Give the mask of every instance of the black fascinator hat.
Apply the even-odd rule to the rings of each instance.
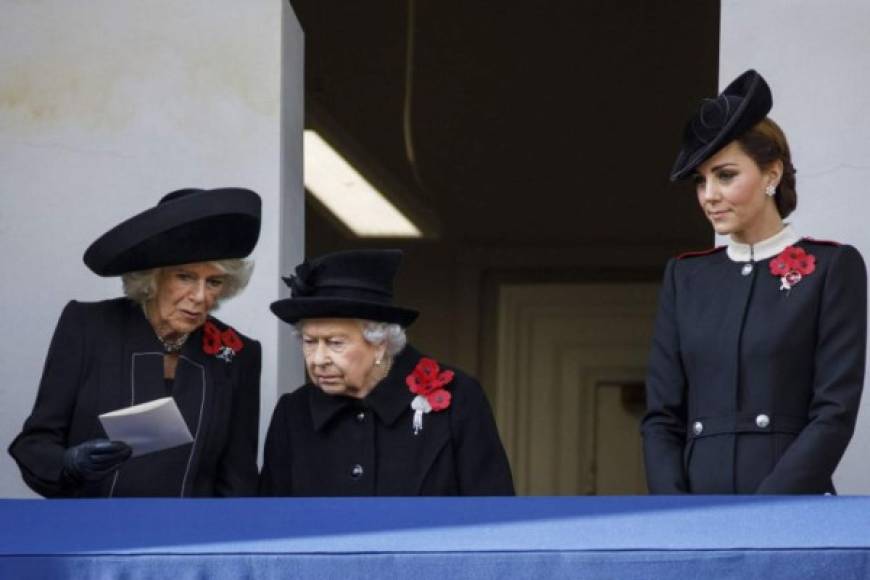
[[[772,106],[772,97],[769,86],[759,73],[750,69],[742,74],[726,87],[717,98],[704,100],[696,114],[689,120],[684,130],[682,145],[670,175],[671,181],[676,181],[687,177],[702,163],[729,143],[740,136],[766,117]]]
[[[282,320],[291,324],[307,318],[355,318],[399,324],[403,327],[410,325],[419,315],[417,311],[393,305],[393,281],[402,257],[401,250],[352,250],[328,254],[297,266],[294,274],[283,279],[291,290],[291,297],[271,303],[271,311]]]
[[[130,272],[166,266],[223,259],[242,258],[250,254],[257,242],[260,230],[261,202],[259,195],[249,189],[235,188],[211,189],[185,189],[174,191],[164,196],[155,207],[146,210],[124,221],[107,232],[90,245],[83,257],[85,264],[99,276],[115,276]]]

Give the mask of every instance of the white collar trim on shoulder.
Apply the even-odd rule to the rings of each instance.
[[[795,232],[790,225],[786,225],[780,232],[769,238],[752,245],[739,243],[729,239],[727,250],[727,255],[732,261],[739,262],[747,262],[764,260],[776,256],[787,247],[794,244],[801,239]]]

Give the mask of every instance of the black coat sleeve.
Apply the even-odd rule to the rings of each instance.
[[[812,398],[809,407],[809,422],[780,459],[774,469],[761,483],[757,493],[778,494],[817,493],[826,487],[853,434],[864,379],[866,338],[867,304],[866,272],[863,260],[857,250],[850,246],[840,246],[827,271],[818,322],[818,332],[815,355],[815,373]]]
[[[218,462],[215,486],[216,495],[225,497],[238,496],[251,496],[257,494],[258,472],[256,463],[259,429],[260,386],[261,364],[261,347],[258,341],[248,339],[245,344],[245,359],[240,364],[233,395],[231,424],[227,444]]]
[[[33,411],[26,421],[22,431],[10,445],[9,452],[16,461],[26,484],[36,492],[46,497],[68,497],[76,495],[76,489],[62,477],[63,457],[68,443],[67,438],[81,384],[84,378],[88,355],[86,351],[84,306],[72,300],[65,307],[58,322],[48,351]]]
[[[477,381],[465,375],[457,375],[457,383],[451,404],[454,409],[452,420],[453,441],[456,457],[460,496],[498,496],[515,494],[509,463],[498,432],[490,407],[483,390]]]
[[[279,400],[272,414],[266,438],[264,449],[263,469],[260,475],[259,486],[259,495],[268,497],[289,496],[293,495],[292,476],[292,447],[289,441],[290,433],[287,410],[290,402],[290,394],[285,394]]]
[[[648,489],[654,494],[685,493],[689,491],[683,460],[683,455],[686,443],[687,381],[681,358],[680,338],[676,317],[676,295],[675,272],[677,260],[673,258],[667,265],[661,290],[646,381],[647,412],[642,422],[645,465]]]

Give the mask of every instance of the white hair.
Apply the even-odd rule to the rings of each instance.
[[[359,320],[362,326],[362,332],[363,336],[370,344],[377,345],[386,343],[386,352],[391,356],[398,354],[405,346],[407,342],[407,338],[405,330],[398,323],[390,323],[365,320]]]
[[[386,351],[391,357],[401,352],[407,343],[407,337],[405,329],[399,324],[360,319],[355,319],[360,326],[364,338],[369,344],[376,345],[386,344]],[[294,332],[295,336],[301,336],[306,319],[302,319],[293,324]]]
[[[255,264],[252,260],[238,259],[226,259],[205,262],[216,267],[226,274],[225,281],[218,299],[218,304],[222,301],[230,298],[240,293],[248,285]],[[157,281],[161,268],[151,269],[126,273],[121,276],[124,294],[133,301],[143,305],[155,296],[157,291]]]

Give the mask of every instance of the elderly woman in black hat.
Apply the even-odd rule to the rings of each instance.
[[[260,357],[260,344],[209,315],[219,302],[239,292],[247,283],[252,265],[242,259],[252,251],[259,237],[261,200],[256,193],[243,189],[228,188],[212,190],[185,189],[169,193],[155,206],[121,223],[94,242],[84,255],[85,264],[99,276],[122,276],[126,297],[94,303],[70,302],[64,309],[51,342],[34,409],[9,449],[29,487],[46,497],[196,496],[252,495],[256,493]],[[108,441],[97,415],[168,396],[173,397],[193,438],[193,443],[131,458],[132,449],[123,441]]]
[[[514,491],[508,462],[483,390],[473,378],[424,355],[406,343],[405,328],[416,319],[418,312],[392,305],[392,283],[402,255],[397,250],[360,250],[335,253],[297,266],[295,275],[286,280],[292,291],[292,297],[272,303],[272,311],[283,320],[297,327],[310,382],[279,400],[268,430],[260,486],[261,496],[513,495]]]
[[[647,413],[642,424],[648,485],[652,493],[748,494],[834,494],[832,475],[852,435],[864,379],[866,332],[866,273],[862,258],[853,246],[802,237],[784,220],[796,207],[795,172],[787,142],[779,126],[766,116],[773,104],[769,87],[759,73],[749,70],[734,81],[716,99],[706,100],[685,128],[682,147],[671,175],[672,180],[693,179],[700,207],[717,234],[729,236],[727,246],[673,258],[666,267],[647,378]]]

